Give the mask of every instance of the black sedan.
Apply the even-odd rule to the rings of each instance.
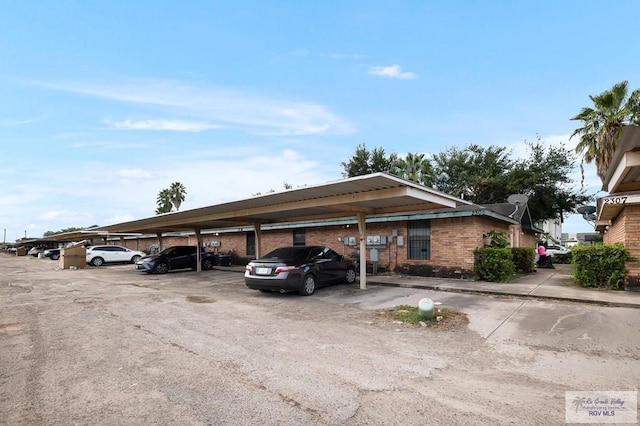
[[[54,249],[48,249],[44,251],[44,257],[48,258],[52,260],[58,260],[60,257],[60,249],[58,248]]]
[[[328,247],[320,246],[292,246],[279,248],[256,260],[252,261],[246,266],[245,277],[245,283],[249,289],[256,289],[264,292],[277,291],[281,292],[296,291],[305,296],[312,294],[316,288],[341,282],[352,283],[356,281],[356,274],[355,265],[353,261],[344,257]]]
[[[135,264],[135,269],[141,271],[149,273],[166,273],[172,270],[185,269],[189,268],[195,270],[197,265],[197,246],[174,246],[166,249],[157,254],[145,256],[139,259]],[[207,251],[201,251],[201,264],[203,270],[208,270],[213,268],[215,264],[215,255]]]

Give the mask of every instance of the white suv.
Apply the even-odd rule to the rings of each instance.
[[[134,263],[142,257],[146,255],[144,252],[131,250],[125,247],[114,245],[105,245],[101,246],[91,246],[86,248],[86,262],[94,266],[100,266],[106,263]]]
[[[549,245],[546,249],[546,251],[547,255],[552,257],[555,255],[562,255],[569,254],[570,250],[563,246],[557,245]]]

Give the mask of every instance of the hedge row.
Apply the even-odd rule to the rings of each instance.
[[[627,272],[626,263],[638,260],[630,256],[623,245],[618,243],[613,245],[598,244],[577,246],[573,248],[571,255],[565,256],[572,261],[574,280],[579,286],[595,288],[623,289]],[[501,248],[485,246],[474,250],[474,273],[477,279],[495,282],[505,282],[511,279],[515,272],[531,273],[534,269],[535,250],[531,247],[511,248]],[[554,262],[562,263],[560,256],[554,256]]]
[[[531,273],[534,269],[534,264],[535,252],[532,247],[505,248],[483,247],[474,250],[474,273],[477,279],[495,282],[505,282],[512,278],[516,271],[526,273]]]
[[[574,280],[578,285],[585,287],[615,289],[623,289],[625,278],[628,272],[625,266],[627,262],[638,261],[631,256],[621,243],[610,245],[598,244],[577,246],[572,249],[572,261]]]

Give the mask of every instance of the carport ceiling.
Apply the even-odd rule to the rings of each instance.
[[[384,173],[376,173],[326,183],[317,185],[257,196],[247,199],[183,211],[175,212],[117,224],[100,227],[93,230],[111,233],[160,233],[229,228],[254,225],[328,219],[343,217],[355,217],[359,212],[369,216],[424,211],[446,207],[453,208],[471,203],[397,177]]]

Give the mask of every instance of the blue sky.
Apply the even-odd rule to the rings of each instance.
[[[640,3],[636,1],[348,1],[47,1],[3,2],[0,17],[0,228],[5,228],[7,241],[74,226],[104,225],[154,215],[158,191],[179,180],[189,192],[181,210],[249,197],[255,193],[283,189],[284,181],[296,187],[341,179],[341,162],[349,160],[359,143],[397,153],[433,153],[472,143],[505,146],[521,155],[525,139],[575,147],[568,137],[578,124],[569,120],[589,103],[588,94],[597,94],[626,79],[632,89],[640,87],[637,21]],[[564,232],[590,232],[593,228],[579,216],[565,221]],[[594,165],[586,166],[590,194],[599,190]]]

